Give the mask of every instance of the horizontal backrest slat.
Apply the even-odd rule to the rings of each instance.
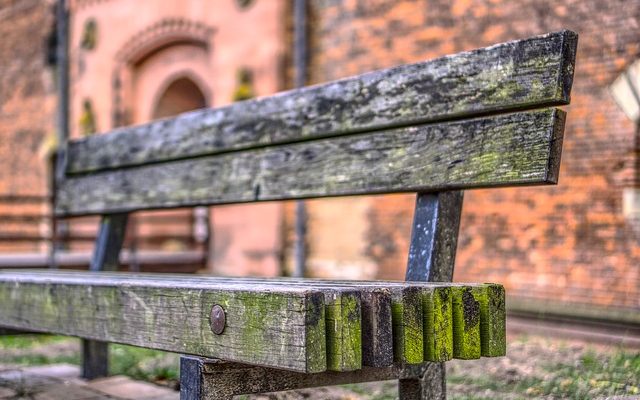
[[[428,191],[514,185],[555,183],[557,181],[565,113],[555,108],[439,123],[295,143],[116,170],[108,170],[87,175],[69,176],[59,187],[56,208],[57,215],[76,215],[119,212],[146,209],[333,196],[402,192]]]
[[[67,154],[67,173],[73,174],[188,158],[219,153],[400,126],[468,117],[535,107],[568,104],[572,81],[577,35],[568,30],[409,65],[400,66],[334,82],[287,92],[265,98],[247,101],[216,109],[201,110],[144,125],[119,129],[107,135],[99,135],[71,142]]]

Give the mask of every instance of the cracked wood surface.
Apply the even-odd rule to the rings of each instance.
[[[401,192],[426,192],[468,188],[557,183],[565,113],[557,109],[544,109],[474,119],[395,129],[263,148],[119,170],[105,171],[82,176],[69,177],[59,186],[56,208],[57,215],[99,214],[146,209],[349,195]]]
[[[501,285],[383,281],[350,281],[210,277],[206,276],[71,272],[63,271],[0,271],[0,324],[16,328],[50,331],[98,340],[111,341],[280,368],[313,370],[350,371],[360,369],[369,346],[392,350],[396,363],[419,364],[425,361],[446,361],[452,358],[477,358],[504,355],[504,290]],[[209,325],[209,314],[213,304],[221,304],[225,310],[228,324],[221,336],[212,335]],[[361,304],[374,307],[382,301],[386,304],[377,315],[369,315],[376,323],[361,324]],[[362,339],[392,329],[392,333],[369,342]],[[392,358],[378,353],[378,366],[386,366],[382,360]]]
[[[509,42],[413,64],[399,66],[337,81],[290,91],[263,98],[246,101],[215,109],[204,109],[144,125],[117,129],[108,135],[100,135],[69,142],[67,173],[79,173],[186,158],[345,134],[488,114],[535,107],[568,104],[573,76],[577,35],[570,31],[561,31],[531,38]]]
[[[169,351],[217,358],[302,372],[318,372],[326,370],[325,310],[323,292],[307,287],[288,287],[254,283],[249,284],[221,282],[202,276],[173,278],[169,276],[152,279],[129,274],[55,271],[10,271],[0,271],[0,325],[16,328],[50,332]],[[226,326],[221,336],[213,334],[210,327],[210,311],[215,303],[225,308]]]

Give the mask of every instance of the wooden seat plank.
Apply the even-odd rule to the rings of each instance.
[[[411,314],[403,313],[403,296],[410,300],[410,295],[402,293],[418,288],[422,290],[423,300],[422,312],[424,319],[423,329],[424,333],[424,361],[444,362],[457,357],[453,357],[453,331],[458,332],[457,338],[464,338],[464,330],[472,329],[471,337],[479,336],[480,349],[472,346],[470,351],[466,351],[465,359],[471,358],[504,356],[506,352],[506,324],[505,291],[502,285],[491,283],[476,284],[472,283],[437,282],[377,281],[360,281],[288,278],[243,278],[255,282],[268,282],[273,284],[294,285],[335,288],[339,287],[360,288],[365,293],[371,290],[391,289],[394,308],[394,347],[396,361],[406,361],[407,355],[398,354],[398,348],[405,348],[398,340],[413,344],[409,330],[403,330],[403,326],[411,326]],[[471,292],[472,299],[478,303],[464,303],[461,289]],[[452,287],[459,288],[457,294],[459,300],[453,305]],[[479,325],[474,324],[470,327],[466,322],[477,319],[479,310]],[[454,321],[452,317],[453,307],[461,318]],[[368,329],[363,321],[363,332]]]
[[[327,351],[327,369],[331,371],[352,371],[360,369],[362,365],[361,301],[360,292],[353,289],[339,289],[325,290],[325,307]]]
[[[455,286],[451,288],[453,308],[452,312],[453,322],[453,352],[454,358],[463,359],[477,359],[481,357],[480,313],[479,295],[469,286]]]
[[[202,277],[171,279],[146,279],[128,274],[54,271],[1,270],[0,275],[0,325],[22,329],[51,332],[96,340],[114,342],[208,357],[214,357],[246,363],[305,372],[320,372],[326,370],[326,354],[324,293],[310,288],[252,283],[248,285],[240,283],[232,284]],[[214,334],[210,326],[210,314],[214,304],[222,305],[226,315],[226,325],[221,335]]]
[[[424,332],[423,327],[424,320],[423,315],[423,299],[422,292],[419,288],[411,287],[397,287],[391,289],[392,293],[393,338],[394,354],[394,361],[401,363],[412,364],[421,364],[424,360],[424,342],[423,336]]]
[[[423,292],[424,300],[423,306],[424,314],[424,358],[426,361],[439,362],[447,361],[453,359],[453,307],[451,289],[443,286],[441,287],[424,288]]]

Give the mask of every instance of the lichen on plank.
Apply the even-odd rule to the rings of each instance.
[[[481,357],[480,318],[480,304],[472,287],[468,286],[452,286],[452,304],[453,308],[452,312],[453,320],[453,357],[459,359],[477,359]]]
[[[441,362],[447,361],[453,359],[453,330],[452,299],[451,288],[443,286],[423,289],[424,328],[424,356],[426,361]]]

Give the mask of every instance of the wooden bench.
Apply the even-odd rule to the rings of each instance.
[[[557,183],[565,116],[565,112],[552,107],[569,103],[578,35],[567,30],[410,65],[402,66],[215,109],[200,110],[167,119],[70,142],[66,148],[56,204],[56,215],[66,217],[101,214],[102,220],[91,267],[92,271],[113,271],[117,265],[128,213],[139,210],[337,196],[416,192],[417,199],[405,282],[328,281],[284,278],[273,279],[55,271],[0,271],[0,326],[60,333],[88,339],[83,343],[85,377],[106,374],[106,342],[116,342],[189,354],[181,359],[181,399],[228,399],[234,395],[325,385],[399,378],[401,399],[445,398],[444,361],[505,355],[504,289],[498,284],[451,284],[464,189]]]

